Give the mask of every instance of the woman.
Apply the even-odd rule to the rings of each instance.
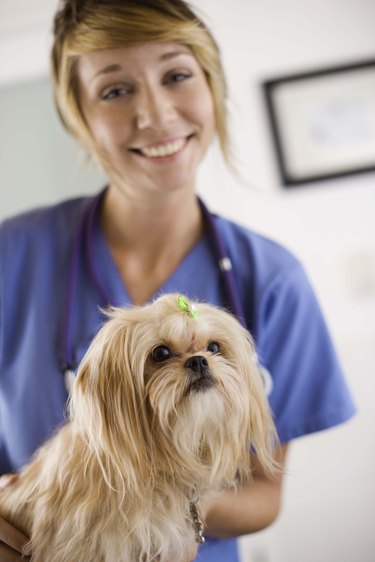
[[[269,396],[281,443],[277,456],[283,465],[290,439],[342,423],[355,413],[314,294],[298,261],[280,246],[222,218],[211,216],[195,195],[196,172],[216,134],[226,161],[230,161],[225,108],[226,88],[218,47],[208,30],[183,0],[90,0],[78,2],[64,1],[55,19],[52,64],[56,104],[65,128],[98,160],[108,177],[108,186],[98,197],[73,199],[50,208],[33,211],[3,222],[0,228],[0,355],[1,473],[16,471],[62,420],[67,394],[66,383],[103,319],[98,308],[107,305],[143,304],[162,292],[176,291],[229,308],[241,317],[256,339],[261,362],[270,382]],[[199,561],[238,562],[237,536],[265,528],[275,519],[280,507],[282,476],[271,480],[257,468],[251,485],[201,506],[208,539],[200,551]],[[0,525],[0,560],[20,560],[19,552],[25,538],[3,520]]]

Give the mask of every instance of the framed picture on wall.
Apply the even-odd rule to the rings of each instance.
[[[353,64],[280,77],[262,83],[275,151],[283,184],[287,187],[293,187],[312,182],[375,170],[375,59]]]

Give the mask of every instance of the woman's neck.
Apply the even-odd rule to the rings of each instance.
[[[144,304],[169,277],[202,236],[204,227],[198,201],[194,193],[178,192],[153,194],[145,200],[129,199],[115,187],[110,187],[105,195],[101,216],[101,224],[111,252],[129,294],[135,304]]]

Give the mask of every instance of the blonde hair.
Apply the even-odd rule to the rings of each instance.
[[[190,48],[198,63],[204,71],[213,100],[217,135],[224,158],[230,165],[230,153],[226,110],[227,88],[218,45],[206,26],[184,0],[63,0],[54,20],[54,40],[51,57],[54,94],[57,110],[64,126],[88,150],[97,153],[96,147],[80,106],[77,66],[80,55],[97,50],[115,48],[151,42],[178,42]]]

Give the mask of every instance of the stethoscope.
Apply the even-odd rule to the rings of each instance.
[[[73,239],[72,251],[68,271],[68,278],[64,317],[61,333],[61,369],[64,376],[65,387],[69,392],[75,376],[76,364],[73,343],[73,328],[74,308],[77,297],[79,267],[83,256],[85,257],[89,274],[101,298],[107,306],[113,304],[110,296],[101,282],[96,269],[93,246],[95,222],[107,188],[105,188],[96,196],[91,199],[83,214],[81,221]],[[240,322],[244,327],[249,328],[240,298],[231,258],[216,225],[215,215],[210,212],[202,200],[198,196],[198,200],[206,229],[218,266],[227,301],[226,307]],[[272,379],[267,369],[261,368],[265,384],[268,394],[272,389]]]

